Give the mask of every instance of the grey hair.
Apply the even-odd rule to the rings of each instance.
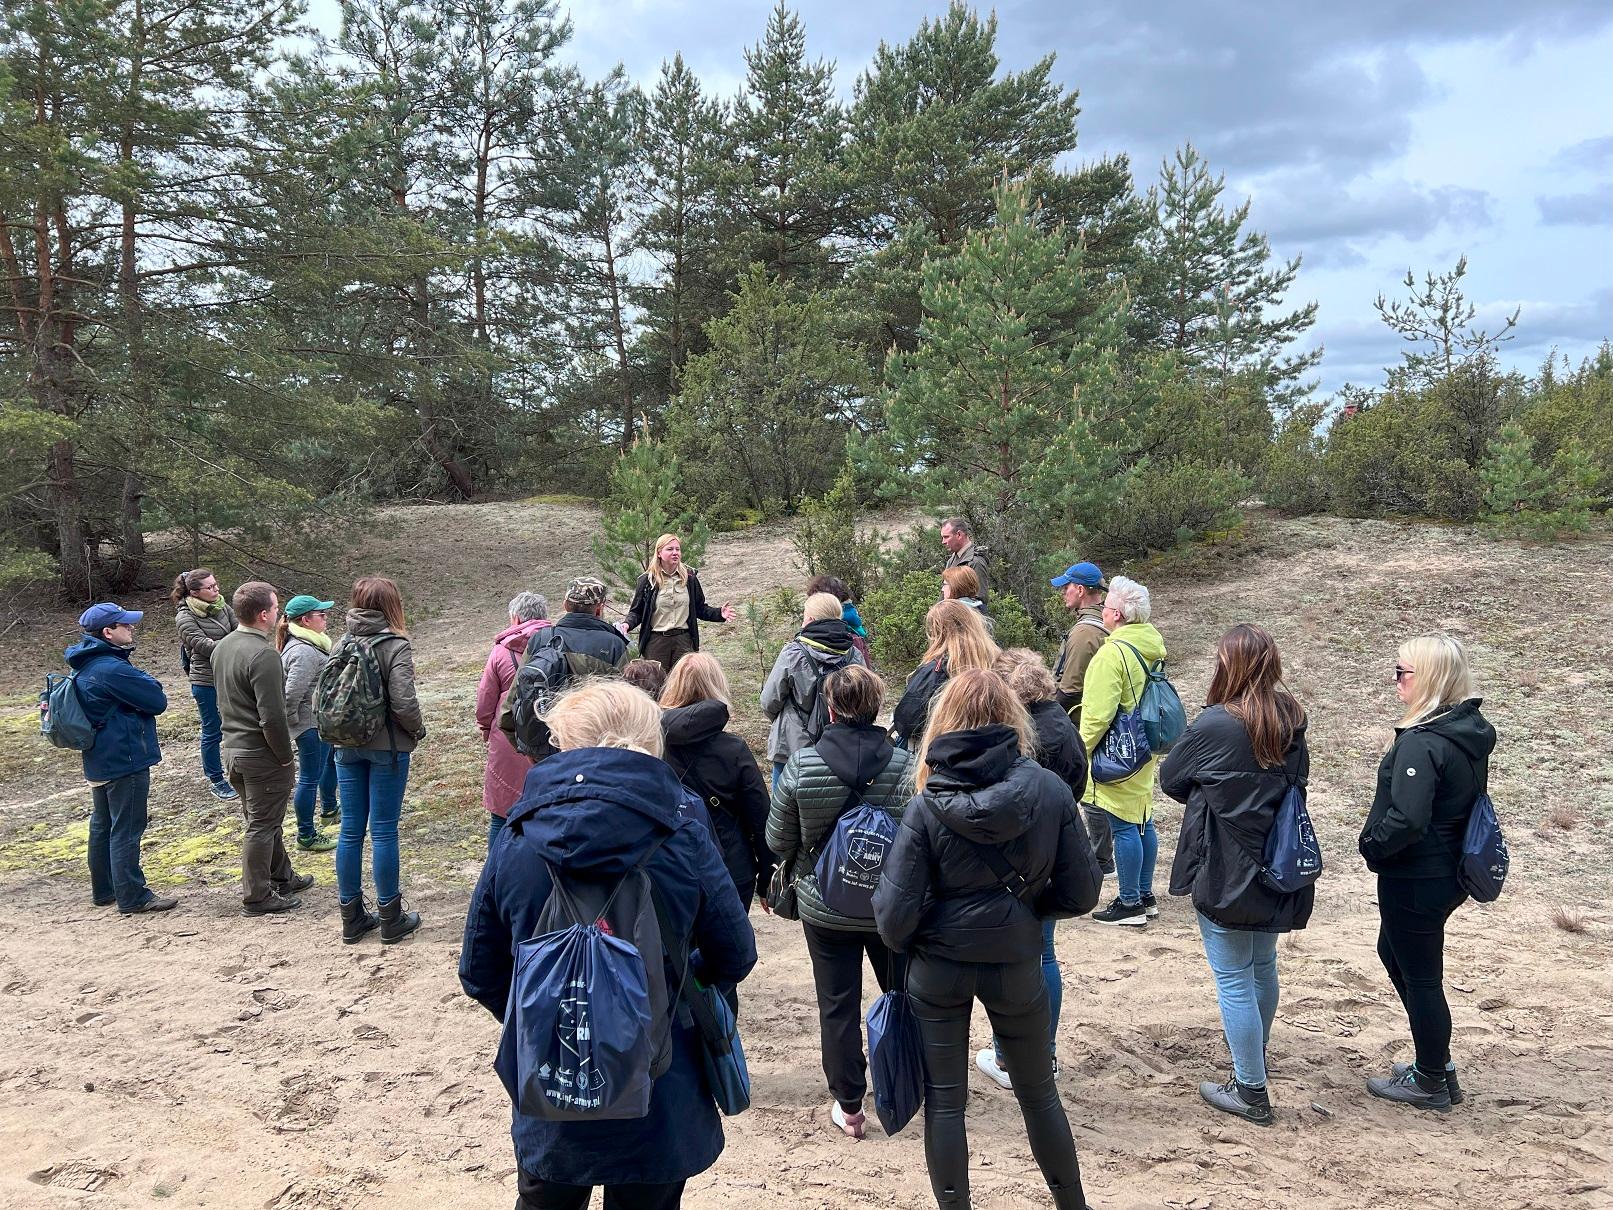
[[[550,616],[547,601],[543,594],[531,591],[521,591],[509,601],[508,612],[517,622],[536,620],[545,620]]]
[[[1151,615],[1151,602],[1149,590],[1146,586],[1124,576],[1118,576],[1111,580],[1106,602],[1119,611],[1128,623],[1149,622]]]
[[[955,532],[960,533],[966,537],[973,537],[969,524],[963,517],[949,517],[943,520],[941,524]]]

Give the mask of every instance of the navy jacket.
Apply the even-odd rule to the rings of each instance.
[[[1084,915],[1097,904],[1102,878],[1069,787],[1055,774],[1019,754],[1018,734],[1006,726],[994,725],[935,736],[927,753],[933,770],[925,788],[908,803],[896,841],[884,863],[873,903],[879,934],[889,948],[963,962],[1006,963],[1036,959],[1042,952],[1042,919]],[[981,853],[994,848],[1034,891],[1022,901],[1009,892]]]
[[[161,761],[154,716],[166,711],[167,701],[162,685],[149,674],[131,664],[132,649],[118,647],[97,636],[86,635],[64,652],[67,662],[77,673],[75,682],[87,716],[97,730],[94,746],[82,755],[85,777],[92,781],[111,781],[148,769]]]
[[[665,897],[672,927],[690,938],[693,972],[707,985],[739,982],[756,962],[754,935],[710,830],[685,811],[685,796],[670,768],[659,759],[623,749],[589,748],[560,752],[534,767],[490,854],[469,908],[460,963],[460,979],[465,991],[503,1021],[512,977],[516,945],[530,938],[552,888],[546,862],[572,877],[614,879],[622,877],[660,836],[672,833],[645,868]],[[519,1167],[541,1180],[576,1185],[671,1183],[696,1175],[714,1164],[725,1143],[718,1113],[705,1084],[697,1034],[674,1017],[672,1066],[654,1082],[649,1113],[640,1120],[553,1123],[513,1112],[512,1133]],[[677,986],[669,968],[668,988]]]

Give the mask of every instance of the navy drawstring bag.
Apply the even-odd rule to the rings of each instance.
[[[827,908],[846,917],[868,920],[874,919],[872,899],[887,855],[895,843],[899,826],[898,818],[880,807],[859,800],[857,805],[842,813],[831,830],[816,864],[815,871],[820,897]],[[853,800],[862,796],[853,790]]]
[[[1479,902],[1493,902],[1499,897],[1510,866],[1509,850],[1492,802],[1487,793],[1481,792],[1472,808],[1464,834],[1463,849],[1458,869],[1458,881],[1470,897]]]
[[[906,991],[893,989],[877,998],[866,1016],[869,1066],[876,1112],[887,1135],[895,1135],[913,1118],[924,1102],[926,1067],[919,1025]]]
[[[1313,884],[1323,871],[1323,860],[1313,823],[1306,807],[1304,788],[1291,779],[1265,843],[1260,873],[1261,880],[1270,889],[1281,894],[1295,893]]]

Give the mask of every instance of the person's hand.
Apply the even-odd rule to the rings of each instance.
[[[619,621],[613,625],[615,625],[615,627],[624,638],[628,637],[628,629],[625,621]]]
[[[720,610],[724,623],[731,622],[735,619],[735,610],[733,606],[730,602],[724,602]]]
[[[773,915],[772,910],[768,900],[765,895],[758,896],[758,902],[763,913],[767,915]]]

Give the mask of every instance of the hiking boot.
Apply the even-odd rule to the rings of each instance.
[[[242,914],[248,916],[259,916],[284,912],[301,906],[300,897],[272,894],[264,900],[242,904]]]
[[[1092,913],[1090,919],[1101,924],[1141,927],[1147,924],[1146,910],[1142,902],[1128,905],[1117,897],[1106,908]]]
[[[1445,1068],[1445,1076],[1446,1088],[1453,1106],[1464,1102],[1465,1096],[1458,1082],[1456,1067],[1450,1065]],[[1404,1075],[1414,1064],[1396,1063],[1392,1067],[1392,1074],[1397,1077]]]
[[[165,912],[177,906],[178,901],[177,897],[154,896],[139,906],[127,911],[120,909],[120,915],[132,915]]]
[[[221,801],[232,801],[239,797],[238,793],[228,782],[210,782],[210,792]]]
[[[1446,1080],[1441,1077],[1427,1077],[1413,1063],[1397,1076],[1369,1078],[1366,1082],[1368,1092],[1373,1096],[1427,1110],[1450,1112],[1452,1101]]]
[[[367,910],[361,894],[353,899],[340,904],[342,919],[342,939],[345,944],[353,944],[359,942],[368,932],[377,928],[380,924],[379,918]]]
[[[316,830],[309,837],[298,836],[296,843],[300,850],[311,852],[327,852],[335,849],[337,841],[327,834]]]
[[[1011,1090],[1012,1084],[1010,1075],[998,1062],[993,1048],[988,1047],[977,1052],[975,1063],[976,1068],[1001,1089]]]
[[[340,812],[339,807],[328,807],[320,810],[319,819],[323,821],[339,821],[340,817]]]
[[[284,883],[276,882],[271,885],[275,894],[284,897],[293,896],[297,893],[313,886],[315,881],[312,875],[299,875],[294,873],[290,879]]]
[[[1152,893],[1142,895],[1141,902],[1145,912],[1146,917],[1150,919],[1156,918],[1159,914],[1159,909],[1157,900]]]
[[[1257,1089],[1242,1085],[1234,1078],[1224,1083],[1202,1082],[1199,1087],[1200,1097],[1212,1107],[1259,1125],[1273,1125],[1273,1113],[1265,1087]]]
[[[418,913],[404,910],[403,900],[400,895],[391,900],[378,905],[381,940],[383,944],[394,944],[419,928],[421,921]]]

